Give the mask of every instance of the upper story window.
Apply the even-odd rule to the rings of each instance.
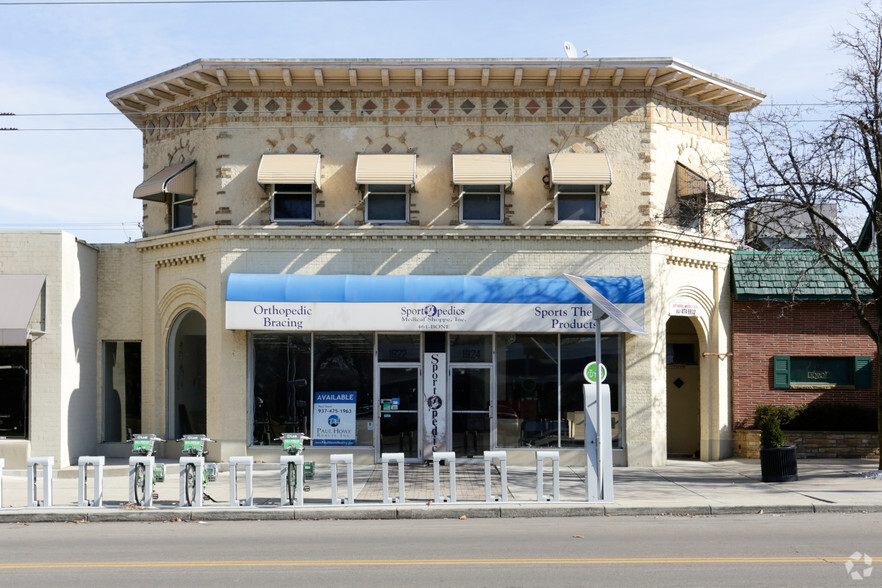
[[[167,203],[169,210],[169,223],[171,231],[193,227],[193,208],[195,189],[195,161],[190,161],[172,166],[166,167],[146,180],[135,189],[133,196],[139,199],[157,202]]]
[[[597,206],[601,186],[585,184],[586,185],[574,184],[557,186],[557,191],[555,195],[555,222],[580,221],[597,222]]]
[[[276,222],[293,222],[308,223],[314,221],[314,184],[274,184],[272,191],[272,204],[271,221]]]
[[[555,153],[549,155],[551,173],[550,183],[554,186],[555,212],[555,223],[578,222],[597,222],[599,218],[599,205],[603,187],[612,184],[611,168],[607,156],[602,153]]]
[[[176,230],[190,228],[193,226],[193,201],[194,199],[192,195],[178,194],[172,194],[171,203],[171,217],[170,221],[172,230]]]
[[[356,167],[356,182],[363,186],[365,195],[365,223],[392,223],[403,224],[409,222],[410,192],[415,183],[416,159],[415,154],[359,154]]]
[[[258,170],[258,183],[271,186],[271,221],[278,223],[310,223],[315,221],[315,192],[320,189],[321,154],[264,154]]]
[[[460,219],[465,223],[501,223],[503,219],[503,195],[504,187],[500,185],[462,185],[460,195]]]
[[[409,219],[409,186],[400,184],[367,184],[365,197],[366,201],[365,222],[370,223],[406,223]]]
[[[512,184],[513,174],[511,155],[507,154],[454,154],[452,158],[453,162],[453,182],[460,187],[459,199],[460,205],[460,220],[464,223],[487,223],[496,224],[504,222],[504,189]]]

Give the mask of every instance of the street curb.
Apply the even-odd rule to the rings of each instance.
[[[634,506],[560,503],[544,504],[516,503],[489,504],[475,503],[455,503],[438,505],[384,505],[380,504],[330,507],[209,507],[201,509],[183,508],[146,508],[132,509],[116,508],[70,507],[0,510],[0,524],[115,522],[257,521],[266,520],[304,521],[313,520],[419,520],[498,518],[580,517],[604,516],[611,517],[662,516],[714,516],[800,514],[847,514],[882,513],[882,505],[810,504],[716,506],[712,505],[680,506]]]

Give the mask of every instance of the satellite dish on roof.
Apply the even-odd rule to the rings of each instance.
[[[578,52],[575,46],[572,42],[565,41],[563,46],[565,53],[568,58],[578,58]]]

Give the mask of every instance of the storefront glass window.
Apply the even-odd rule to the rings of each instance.
[[[595,356],[594,337],[581,335],[497,334],[497,446],[501,448],[528,447],[584,447],[583,369]],[[609,371],[605,384],[610,384],[613,446],[619,447],[620,430],[619,407],[620,402],[619,381],[620,360],[618,335],[602,337],[602,361]]]
[[[395,335],[385,334],[380,334],[377,336],[378,344],[378,360],[381,362],[420,362],[420,334]]]
[[[450,334],[450,363],[488,363],[492,361],[492,337],[488,335],[456,334]]]
[[[558,411],[558,385],[557,381],[558,367],[557,334],[497,334],[497,419],[498,429],[497,444],[501,447],[545,447],[558,445],[557,427]]]
[[[309,432],[311,366],[310,361],[310,334],[283,334],[279,335],[255,335],[253,340],[254,354],[254,370],[253,443],[259,445],[269,445],[284,432]]]
[[[356,392],[356,445],[363,446],[373,445],[373,405],[374,337],[373,333],[318,333],[314,335],[314,394],[325,392]]]

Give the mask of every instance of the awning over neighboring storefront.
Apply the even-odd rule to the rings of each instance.
[[[319,331],[358,330],[394,331],[435,330],[465,331],[582,332],[594,330],[591,301],[563,277],[481,276],[427,276],[231,274],[227,282],[226,325],[228,329],[265,330],[315,330]],[[640,276],[584,277],[587,282],[638,324],[643,325],[644,289]],[[625,332],[613,321],[601,321],[604,332]]]
[[[511,185],[513,180],[513,172],[511,155],[507,154],[453,154],[453,183],[459,185]]]
[[[356,172],[356,183],[361,184],[384,184],[411,185],[415,184],[416,164],[416,156],[412,154],[359,154],[357,159]]]
[[[195,160],[167,167],[152,176],[135,188],[133,197],[138,199],[164,202],[167,194],[178,194],[191,196],[195,195]]]
[[[0,346],[23,346],[27,344],[29,332],[29,324],[46,279],[46,275],[0,275],[0,322]]]
[[[559,185],[590,185],[595,184],[608,185],[612,183],[612,173],[608,158],[605,153],[554,153],[548,155],[551,169],[551,183]]]
[[[259,184],[313,184],[320,189],[321,154],[264,154],[259,165],[257,179]]]

